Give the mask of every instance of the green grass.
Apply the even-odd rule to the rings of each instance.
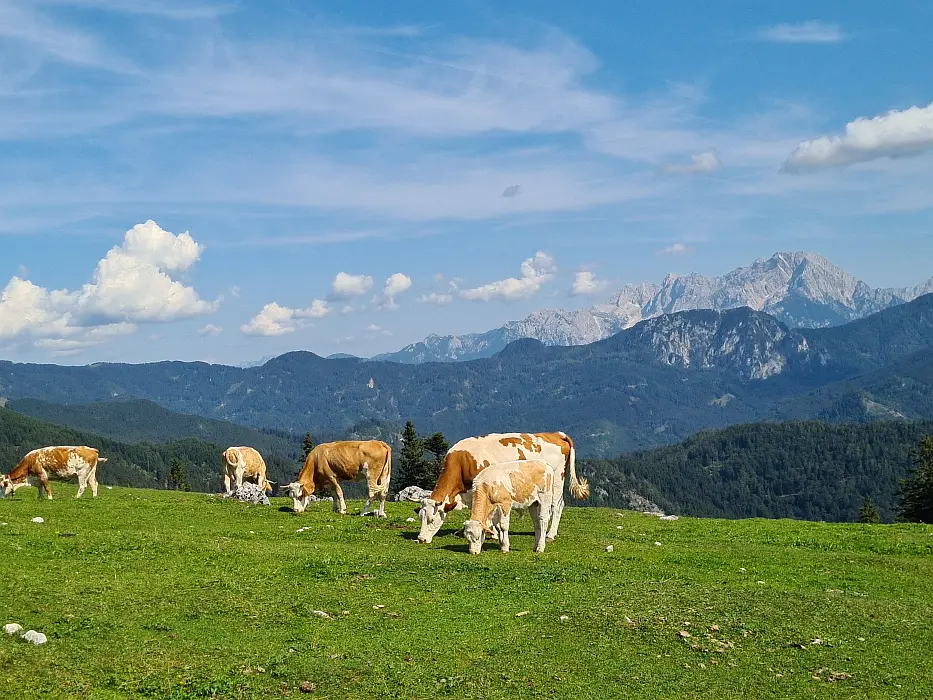
[[[465,517],[457,512],[430,546],[414,543],[413,504],[392,504],[388,520],[333,515],[325,502],[296,518],[278,498],[272,507],[249,507],[204,495],[115,488],[76,502],[73,488],[60,484],[53,502],[38,502],[31,488],[0,505],[0,624],[14,621],[47,634],[50,642],[37,648],[7,636],[0,640],[0,696],[7,698],[71,697],[232,698],[301,696],[300,683],[311,682],[320,698],[793,698],[933,698],[933,526],[871,526],[759,520],[734,521],[687,519],[667,523],[639,514],[601,509],[566,509],[559,539],[541,555],[532,555],[531,519],[513,519],[512,553],[504,555],[490,547],[480,557],[470,557],[454,529]]]

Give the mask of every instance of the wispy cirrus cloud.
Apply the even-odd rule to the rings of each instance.
[[[804,43],[829,44],[843,42],[849,37],[838,24],[812,20],[796,23],[784,23],[761,28],[756,32],[756,36],[759,40],[778,43],[800,44]]]
[[[678,256],[687,254],[693,252],[693,248],[686,244],[678,242],[656,252],[657,255],[672,256]]]
[[[714,151],[705,151],[691,155],[689,162],[683,163],[668,164],[662,167],[662,172],[670,174],[700,174],[711,173],[721,169],[724,166],[722,162]]]

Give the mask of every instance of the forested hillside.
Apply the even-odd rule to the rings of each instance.
[[[7,403],[8,408],[43,421],[110,438],[125,443],[147,442],[160,443],[186,438],[195,438],[222,446],[249,445],[263,453],[276,453],[296,459],[301,455],[301,435],[286,435],[281,431],[263,431],[223,421],[170,411],[149,400],[129,400],[73,405],[59,405],[35,399],[18,399]]]
[[[593,505],[625,506],[625,493],[632,490],[654,501],[669,512],[700,516],[737,518],[760,517],[839,521],[853,521],[865,496],[870,496],[885,520],[891,521],[900,481],[911,469],[911,456],[924,436],[933,434],[933,422],[879,422],[867,424],[837,424],[805,421],[798,422],[749,424],[698,433],[679,444],[626,454],[611,460],[582,460],[582,470],[591,480],[594,492]]]
[[[131,444],[61,426],[55,425],[26,416],[7,408],[0,408],[0,472],[8,473],[28,451],[44,446],[81,444],[99,448],[108,461],[99,466],[98,477],[101,484],[157,488],[165,488],[173,457],[180,461],[193,490],[217,493],[221,488],[221,446],[195,438],[184,438],[157,444],[142,442]],[[297,461],[279,453],[264,453],[270,480],[280,483],[293,478],[300,466]]]

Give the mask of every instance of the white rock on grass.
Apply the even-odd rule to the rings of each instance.
[[[23,630],[22,626],[17,623],[10,623],[5,625],[3,629],[5,634],[9,635],[20,634]]]
[[[606,545],[605,551],[610,553],[613,552],[614,548],[613,545],[608,545],[607,547]]]
[[[31,643],[38,646],[47,642],[47,638],[45,634],[38,632],[34,630],[28,630],[22,637],[23,640]]]
[[[675,521],[679,519],[680,518],[676,515],[664,515],[660,517],[659,516],[659,520],[668,521]]]
[[[43,523],[45,522],[43,518],[41,517],[35,517],[31,519],[31,522],[36,523]]]

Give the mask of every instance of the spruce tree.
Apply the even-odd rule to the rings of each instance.
[[[179,460],[173,457],[171,461],[171,466],[168,479],[168,487],[172,490],[191,491],[191,487],[188,481],[186,473]]]
[[[442,469],[444,458],[450,446],[444,435],[440,432],[436,432],[424,441],[424,449],[432,455],[432,460],[425,461],[424,484],[418,484],[423,488],[432,488],[436,483]]]
[[[423,456],[425,447],[423,442],[418,436],[413,424],[409,419],[406,423],[402,436],[403,443],[399,458],[399,469],[403,486],[409,486],[413,485],[425,488],[423,484],[425,480],[426,466]]]
[[[866,496],[859,510],[858,517],[858,521],[862,523],[873,524],[881,523],[880,514],[878,510],[872,502],[870,496]]]
[[[314,447],[314,443],[310,433],[309,432],[304,436],[303,443],[303,448],[305,460],[307,457]]]
[[[933,435],[923,439],[914,457],[915,468],[912,474],[906,479],[902,480],[900,498],[897,510],[897,517],[899,521],[933,523]]]

